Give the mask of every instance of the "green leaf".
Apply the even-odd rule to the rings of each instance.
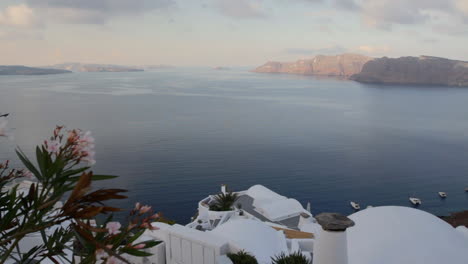
[[[44,158],[44,153],[42,153],[38,145],[36,148],[36,157],[39,168],[43,176],[44,175],[46,178],[46,162]]]
[[[119,176],[105,175],[93,175],[91,179],[95,181],[105,180],[117,178]],[[71,182],[75,182],[79,180],[80,176],[73,176],[75,177],[70,177],[68,180]]]
[[[128,254],[135,256],[141,257],[152,256],[153,254],[146,252],[131,248],[123,248],[121,251]]]
[[[17,149],[16,152],[17,155],[25,167],[30,171],[41,181],[43,180],[43,178],[41,174],[29,160],[23,152],[19,149]]]
[[[130,244],[140,237],[146,230],[144,229],[140,231],[135,234],[135,235],[128,239],[128,244]]]
[[[81,168],[72,170],[67,170],[63,172],[61,176],[64,177],[70,177],[75,175],[80,174],[90,168],[91,167],[85,167]],[[77,178],[76,176],[76,180],[74,178],[73,181],[79,180],[79,175]],[[71,177],[70,179],[72,179]]]
[[[159,241],[156,241],[152,240],[153,241],[146,241],[142,243],[145,243],[145,247],[143,248],[151,248],[163,242]]]
[[[93,175],[92,178],[92,180],[98,181],[101,180],[105,180],[117,178],[119,176],[107,175]]]

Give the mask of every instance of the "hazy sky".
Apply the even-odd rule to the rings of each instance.
[[[468,60],[468,0],[219,0],[0,0],[0,65],[10,64],[45,65],[65,62],[106,63],[135,65],[140,64],[156,64],[222,66],[257,65],[269,60],[293,60],[310,57],[316,54],[333,54],[351,52],[377,56],[433,55]]]

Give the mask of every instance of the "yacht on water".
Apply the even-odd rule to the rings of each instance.
[[[359,203],[357,203],[353,201],[350,202],[351,207],[352,207],[356,210],[360,210],[360,206]]]
[[[410,202],[414,205],[421,205],[422,203],[422,202],[419,198],[413,197],[409,197]]]
[[[448,195],[444,192],[438,192],[438,195],[442,198],[446,198],[447,196]]]

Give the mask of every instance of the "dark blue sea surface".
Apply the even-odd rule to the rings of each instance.
[[[304,205],[310,201],[314,214],[326,211],[352,213],[349,200],[358,201],[362,206],[397,205],[409,206],[408,195],[415,195],[424,201],[420,209],[439,215],[468,208],[468,193],[463,192],[468,183],[468,88],[365,85],[349,81],[289,75],[256,74],[243,69],[224,71],[195,68],[191,69],[169,69],[150,72],[120,73],[82,73],[42,76],[0,76],[0,112],[9,112],[14,141],[0,141],[0,160],[15,159],[14,150],[16,145],[29,153],[50,134],[56,124],[91,130],[96,138],[97,163],[93,170],[102,174],[115,174],[121,177],[99,186],[128,188],[130,199],[117,204],[128,209],[137,201],[152,205],[167,216],[181,223],[187,223],[196,210],[198,201],[209,194],[218,192],[221,184],[228,184],[232,190],[243,190],[254,184],[262,184],[284,195],[298,199]],[[437,194],[438,190],[447,192],[448,198],[442,201]]]

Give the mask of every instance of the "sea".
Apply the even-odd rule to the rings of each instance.
[[[95,188],[110,187],[129,189],[128,198],[113,204],[129,210],[138,201],[151,206],[181,224],[186,224],[196,212],[198,201],[209,195],[219,193],[221,184],[227,184],[231,191],[244,190],[255,184],[261,184],[283,195],[298,199],[304,206],[310,202],[313,215],[323,212],[353,213],[349,201],[357,201],[362,207],[391,205],[412,206],[407,197],[416,196],[423,200],[419,209],[438,215],[468,209],[468,165],[468,88],[419,86],[372,85],[337,79],[306,76],[252,73],[248,68],[234,68],[230,70],[214,70],[210,68],[171,68],[142,72],[120,73],[80,73],[38,76],[0,76],[0,113],[9,113],[9,132],[13,137],[0,139],[0,160],[11,159],[13,166],[20,166],[13,150],[20,148],[32,158],[34,147],[50,136],[56,124],[91,131],[96,139],[97,164],[91,169],[96,173],[121,176],[116,179],[95,184]],[[442,200],[438,195],[439,190],[446,192],[448,197]]]

